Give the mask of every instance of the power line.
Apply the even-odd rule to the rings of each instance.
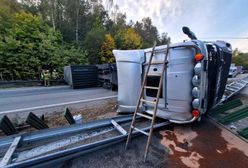
[[[201,37],[203,38],[200,37],[199,39],[233,39],[244,40],[248,40],[248,37]]]

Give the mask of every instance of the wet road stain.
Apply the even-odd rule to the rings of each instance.
[[[198,123],[193,124],[189,125],[175,125],[172,131],[168,130],[162,131],[160,133],[162,136],[161,144],[165,146],[169,149],[169,153],[166,165],[166,167],[171,168],[182,168],[186,167],[195,168],[209,168],[207,167],[216,168],[247,168],[248,162],[248,158],[245,154],[247,149],[247,143],[243,142],[236,146],[236,140],[229,137],[229,141],[223,134],[223,130],[212,124],[212,123],[205,119]],[[240,145],[243,145],[243,150],[241,149]]]

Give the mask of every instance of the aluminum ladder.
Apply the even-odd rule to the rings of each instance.
[[[144,161],[146,161],[148,151],[151,139],[153,132],[153,127],[155,123],[156,116],[159,100],[160,95],[162,86],[163,86],[163,77],[165,73],[165,68],[167,68],[168,61],[167,60],[168,55],[169,51],[169,44],[165,52],[165,56],[163,61],[153,61],[153,56],[154,58],[155,54],[156,41],[153,46],[150,58],[148,64],[147,70],[144,76],[143,84],[142,85],[139,96],[135,111],[133,117],[132,121],[128,135],[125,148],[126,150],[130,141],[133,130],[137,131],[147,136],[148,136],[147,144],[146,145],[144,157]],[[145,118],[151,120],[151,123],[150,128],[148,132],[143,131],[139,128],[135,127],[135,123],[137,115]],[[146,103],[150,104],[154,106],[153,115],[151,116],[145,114],[141,112],[140,111],[140,107],[141,103]],[[155,98],[154,101],[149,101],[144,99],[144,90],[146,89],[150,89],[157,90],[156,100]],[[147,77],[149,77],[150,76],[155,76],[160,77],[159,83],[159,87],[149,86],[146,85],[147,81]],[[160,73],[149,73],[149,72],[151,65],[159,65],[157,64],[161,64],[163,65],[162,72]]]

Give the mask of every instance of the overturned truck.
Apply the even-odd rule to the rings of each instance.
[[[161,63],[165,57],[167,49],[169,51],[167,59],[168,63],[163,77],[163,85],[161,89],[157,113],[156,112],[157,117],[167,119],[173,123],[180,123],[180,124],[193,122],[208,110],[215,106],[221,101],[227,81],[232,55],[231,45],[228,43],[223,41],[209,42],[198,40],[195,36],[189,29],[184,27],[183,30],[191,39],[190,41],[168,45],[164,45],[155,47],[153,59],[153,63],[150,67],[148,73],[157,74],[161,73],[163,65]],[[118,84],[118,113],[130,112],[134,112],[144,76],[148,66],[152,51],[152,47],[147,49],[135,50],[114,50],[113,52],[117,62]],[[159,86],[159,77],[155,75],[147,77],[147,85],[152,87],[146,88],[144,93],[143,98],[149,101],[155,101],[157,90],[151,88]],[[153,114],[153,107],[147,103],[143,102],[141,107],[142,111],[149,114]]]

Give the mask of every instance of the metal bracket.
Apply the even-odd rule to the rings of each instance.
[[[127,131],[120,126],[116,121],[112,120],[111,121],[111,122],[114,126],[122,135],[126,135],[127,133]]]
[[[4,156],[0,163],[0,167],[2,167],[8,165],[11,161],[12,156],[19,143],[21,139],[21,136],[19,136],[15,138],[7,151]]]

